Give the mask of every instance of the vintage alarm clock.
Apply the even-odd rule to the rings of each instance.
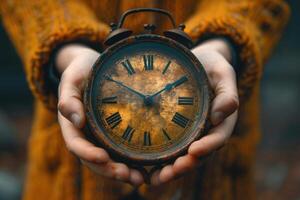
[[[211,92],[207,76],[203,67],[199,61],[189,50],[193,43],[187,34],[183,32],[184,24],[176,28],[174,20],[171,14],[165,10],[150,8],[130,9],[122,15],[117,25],[112,24],[112,30],[105,42],[106,48],[94,65],[85,90],[84,99],[88,126],[98,145],[106,149],[112,158],[119,161],[140,169],[149,169],[144,166],[161,166],[173,161],[179,156],[186,153],[190,144],[205,134],[208,126],[208,118],[211,100]],[[155,25],[144,25],[145,34],[132,35],[132,31],[122,27],[124,21],[127,16],[138,12],[154,12],[167,15],[175,29],[165,31],[162,35],[153,34]]]

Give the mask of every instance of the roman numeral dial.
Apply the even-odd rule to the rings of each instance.
[[[159,44],[156,49],[152,47],[157,44],[153,42],[148,47],[148,43],[142,45],[137,48],[133,46],[129,48],[121,46],[111,58],[99,63],[96,67],[97,79],[91,81],[93,93],[86,92],[90,94],[91,100],[84,103],[93,105],[95,109],[86,111],[93,111],[86,116],[97,120],[92,126],[100,130],[93,132],[100,136],[95,139],[103,140],[103,146],[107,145],[112,151],[117,150],[116,155],[124,155],[140,159],[148,158],[159,159],[171,152],[176,151],[184,145],[187,145],[187,141],[191,141],[190,138],[196,135],[195,131],[198,123],[204,121],[201,115],[207,114],[202,107],[207,106],[203,98],[206,93],[205,87],[199,84],[207,80],[200,81],[197,79],[205,76],[198,76],[198,72],[203,71],[196,68],[196,63],[177,53],[166,49]]]

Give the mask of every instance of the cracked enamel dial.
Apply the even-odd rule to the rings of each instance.
[[[173,48],[165,42],[150,42],[144,41],[129,44],[116,48],[112,54],[103,55],[101,67],[93,67],[95,68],[92,74],[95,78],[90,83],[90,91],[88,98],[92,108],[91,116],[87,118],[92,121],[92,128],[96,129],[95,133],[100,142],[119,157],[150,163],[156,160],[163,160],[167,159],[174,154],[178,154],[190,144],[194,140],[201,135],[199,133],[203,128],[203,123],[206,119],[208,99],[204,99],[207,92],[206,81],[206,76],[200,73],[203,69],[192,62],[191,55],[186,53],[179,48]]]

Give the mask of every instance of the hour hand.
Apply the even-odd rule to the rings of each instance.
[[[172,88],[171,89],[176,87],[187,81],[189,79],[185,76],[183,76],[171,84],[172,86]]]
[[[157,92],[152,95],[151,96],[152,99],[154,97],[165,91],[169,91],[174,88],[177,87],[188,80],[189,79],[185,76],[182,76],[182,77],[172,83],[168,83],[164,88]]]
[[[143,94],[135,90],[119,81],[115,80],[110,76],[109,75],[105,75],[105,79],[116,83],[117,84],[125,88],[135,94],[139,96],[144,99],[147,97]]]

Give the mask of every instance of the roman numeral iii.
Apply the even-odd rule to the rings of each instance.
[[[111,128],[112,129],[116,127],[122,120],[121,116],[120,116],[119,112],[117,112],[113,114],[105,119],[108,124]]]
[[[194,101],[194,98],[192,97],[178,97],[178,105],[193,105]]]
[[[143,57],[145,70],[153,70],[153,55],[144,55]]]
[[[150,132],[144,132],[144,146],[151,146],[151,143]]]
[[[176,112],[172,119],[172,121],[183,128],[185,128],[187,125],[189,121],[189,119],[185,117],[177,112]]]
[[[135,71],[132,66],[129,60],[127,58],[125,61],[121,63],[127,71],[129,75],[131,75],[135,73]]]
[[[101,102],[107,104],[112,104],[117,103],[117,96],[113,96],[111,97],[107,97],[102,99]]]
[[[128,126],[127,127],[124,132],[122,136],[123,139],[128,141],[129,142],[130,142],[134,132],[135,131],[132,127]]]

